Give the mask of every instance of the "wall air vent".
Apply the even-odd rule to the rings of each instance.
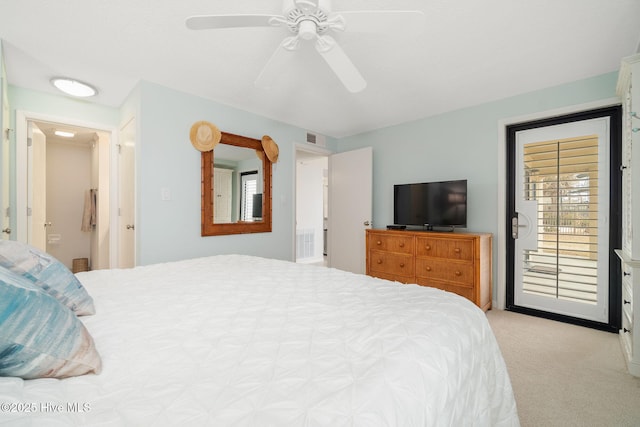
[[[325,138],[323,135],[319,135],[311,132],[307,132],[306,135],[306,142],[309,143],[324,147],[325,145]]]
[[[307,133],[306,141],[309,143],[316,144],[317,142],[317,137],[315,134],[308,132]]]

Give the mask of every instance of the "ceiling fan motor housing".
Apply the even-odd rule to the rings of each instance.
[[[310,40],[323,33],[329,28],[327,20],[331,9],[331,4],[330,0],[284,0],[283,5],[283,14],[287,21],[287,26],[291,32],[297,34],[302,38],[306,40]]]
[[[295,9],[299,9],[307,13],[312,13],[316,10],[321,10],[328,14],[331,10],[331,0],[283,0],[283,14],[286,16],[291,10]]]

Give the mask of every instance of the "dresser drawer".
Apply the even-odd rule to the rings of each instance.
[[[470,300],[471,301],[477,301],[474,288],[466,286],[457,286],[451,282],[447,282],[433,279],[425,278],[417,278],[417,284],[430,287],[436,288],[457,294]]]
[[[376,250],[401,253],[412,254],[414,253],[414,237],[411,235],[388,235],[380,233],[370,233],[368,242],[370,250]]]
[[[465,286],[472,287],[474,283],[474,269],[473,264],[459,261],[451,261],[434,258],[416,258],[416,277],[428,279],[444,280]]]
[[[378,271],[371,271],[369,274],[370,276],[375,277],[382,279],[403,283],[405,284],[414,283],[415,281],[413,276],[408,276],[391,274],[386,272]]]
[[[416,244],[416,254],[418,257],[423,256],[462,260],[471,261],[474,259],[473,246],[474,248],[473,241],[468,239],[442,239],[430,237],[418,237]]]
[[[630,292],[631,292],[633,281],[633,268],[629,267],[626,263],[622,263],[622,281],[623,287],[628,287],[629,291]]]
[[[404,276],[413,277],[415,270],[414,258],[409,254],[403,254],[374,250],[370,250],[369,254],[370,258],[369,263],[370,272],[373,273],[379,272],[394,276]]]
[[[626,315],[629,319],[632,324],[633,322],[633,299],[632,288],[631,284],[624,280],[623,280],[622,285],[622,300],[623,304],[622,305],[623,315]]]
[[[633,330],[632,332],[633,324],[632,319],[629,318],[623,310],[622,321],[622,327],[620,335],[623,346],[625,351],[630,357],[634,357],[633,350]]]

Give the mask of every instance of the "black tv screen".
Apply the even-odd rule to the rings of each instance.
[[[436,227],[458,227],[465,228],[467,223],[467,180],[462,180],[451,181],[403,184],[394,185],[394,224],[410,226],[421,226],[429,228]]]
[[[260,192],[259,194],[255,194],[253,195],[252,206],[252,215],[253,219],[258,219],[262,218],[262,195]]]

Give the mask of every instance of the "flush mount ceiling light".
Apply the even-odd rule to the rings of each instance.
[[[73,132],[57,130],[53,133],[56,135],[62,137],[70,138],[75,136],[75,133]]]
[[[89,97],[93,96],[97,94],[97,90],[92,86],[88,84],[74,79],[61,77],[56,77],[49,80],[56,88],[69,95],[77,97]]]

